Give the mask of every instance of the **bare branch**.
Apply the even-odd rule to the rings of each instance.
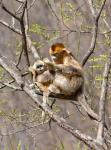
[[[0,20],[0,24],[1,24],[8,28],[14,32],[20,35],[22,35],[20,30],[17,29],[13,27],[4,21],[2,20]]]
[[[24,4],[22,15],[20,19],[20,24],[22,35],[22,48],[24,51],[24,52],[26,59],[27,65],[30,66],[30,63],[28,54],[27,41],[25,30],[24,17],[25,12],[27,5],[27,0],[26,0]]]
[[[93,17],[96,17],[96,13],[93,6],[93,1],[91,0],[87,0],[89,4],[90,9],[92,13]]]
[[[17,8],[19,9],[17,9],[15,14],[19,14],[19,11],[22,9],[23,3]]]
[[[25,32],[28,37],[29,24],[28,13],[28,9],[26,4],[25,15],[24,13],[25,17]]]
[[[27,0],[26,0],[24,4],[23,10],[21,18],[19,18],[13,13],[6,8],[3,3],[1,5],[3,10],[7,12],[9,14],[20,22],[20,24],[22,35],[22,48],[23,48],[26,60],[28,66],[30,66],[30,63],[28,54],[27,41],[25,31],[24,20],[23,19],[25,11],[26,6],[27,4]]]
[[[21,88],[14,85],[12,85],[8,83],[6,83],[0,82],[0,83],[6,87],[13,88],[11,89],[18,90],[23,90]],[[1,86],[0,88],[1,90]]]
[[[47,0],[47,3],[52,12],[58,21],[60,22],[60,20],[56,13],[53,9],[51,5],[49,0]]]
[[[24,3],[24,0],[15,0],[20,3]]]
[[[22,51],[20,53],[19,57],[17,61],[16,67],[18,67],[19,64],[23,53],[23,48]]]
[[[25,0],[23,8],[22,14],[20,19],[23,20],[25,12],[27,5],[27,0]]]
[[[33,0],[31,4],[29,5],[27,9],[29,10],[34,4],[36,0]]]
[[[40,58],[38,53],[37,52],[36,48],[32,45],[32,42],[28,34],[27,37],[27,43],[30,50],[31,48],[31,51],[35,59],[36,59]],[[15,28],[14,28],[4,21],[0,20],[0,23],[14,32],[20,35],[22,35],[21,31]]]
[[[14,83],[16,81],[14,79],[5,84],[0,87],[0,89],[2,89],[6,87],[7,85],[8,83],[8,85]],[[22,76],[23,77],[29,74],[30,73],[26,72],[20,75]]]
[[[3,3],[2,2],[1,6],[4,11],[6,11],[6,12],[17,20],[20,21],[20,18],[15,15],[5,7]]]
[[[25,15],[25,32],[27,40],[27,44],[29,48],[30,50],[31,48],[31,51],[35,59],[40,59],[39,53],[38,55],[36,48],[35,50],[35,48],[32,44],[32,42],[28,34],[29,25],[28,18],[28,8],[26,7],[28,7],[26,4]]]
[[[15,80],[12,80],[7,83],[8,84],[10,84],[15,82]],[[0,89],[2,89],[6,87],[6,85],[4,85],[0,87]]]
[[[98,125],[98,129],[97,138],[98,142],[103,143],[104,139],[104,131],[105,117],[105,104],[107,97],[108,83],[108,79],[111,66],[111,53],[108,61],[107,63],[106,63],[103,75],[103,79],[101,91],[101,95],[99,105],[99,121],[100,121]]]
[[[103,1],[99,11],[97,15],[96,14],[95,9],[94,11],[92,0],[88,0],[89,6],[91,10],[93,17],[94,22],[93,33],[90,47],[88,51],[84,57],[82,61],[82,66],[84,66],[89,58],[92,54],[94,51],[96,44],[97,35],[98,29],[98,24],[101,13],[105,4],[106,0]]]

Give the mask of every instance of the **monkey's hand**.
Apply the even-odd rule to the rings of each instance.
[[[43,59],[45,60],[43,60],[46,65],[47,66],[49,70],[53,70],[54,71],[55,70],[55,66],[54,65],[49,59],[45,58]]]
[[[28,69],[30,73],[31,72],[32,73],[34,69],[33,68],[31,65]]]
[[[44,63],[47,63],[51,61],[47,58],[43,58]]]

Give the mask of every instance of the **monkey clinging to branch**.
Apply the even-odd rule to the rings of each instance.
[[[32,73],[33,77],[33,82],[43,93],[43,105],[46,106],[48,102],[48,97],[50,93],[49,87],[51,86],[51,83],[52,85],[55,77],[55,71],[51,70],[51,69],[49,70],[47,66],[44,62],[44,60],[46,60],[46,59],[43,60],[37,60],[34,64],[34,65],[29,67],[29,71]],[[59,89],[55,86],[55,90],[54,88],[55,93],[60,93]],[[45,116],[45,114],[46,113],[42,112],[42,116],[43,120]],[[49,62],[48,58],[47,61],[48,62]]]

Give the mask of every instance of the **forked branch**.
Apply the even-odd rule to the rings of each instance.
[[[83,65],[81,66],[84,66],[88,60],[91,55],[93,54],[96,44],[98,29],[98,24],[102,10],[103,10],[106,0],[103,0],[102,4],[98,13],[97,14],[93,6],[92,0],[88,0],[89,6],[92,13],[94,24],[93,29],[92,38],[91,42],[90,47],[83,59],[81,64]]]

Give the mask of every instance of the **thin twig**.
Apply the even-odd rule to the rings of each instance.
[[[11,89],[18,90],[23,90],[21,88],[14,85],[13,85],[6,83],[0,81],[0,83],[6,87],[13,88]],[[1,90],[1,86],[0,88]]]
[[[13,14],[15,13],[13,13],[6,8],[2,2],[1,6],[4,11],[5,11],[17,20],[20,21],[20,18],[15,15]]]
[[[30,38],[28,34],[27,37],[27,42],[28,46],[32,53],[35,59],[39,59],[40,57],[35,47],[34,47]],[[14,28],[4,21],[0,20],[0,23],[11,30],[12,31],[22,36],[22,35],[21,31],[15,28]]]
[[[15,80],[12,80],[7,83],[8,85],[15,82]],[[2,89],[6,87],[6,85],[4,85],[0,87],[0,89]]]
[[[16,15],[20,13],[19,12],[22,8],[23,4],[23,2],[18,8],[15,13]]]
[[[2,20],[0,20],[0,24],[1,24],[8,28],[14,32],[20,35],[22,35],[21,31],[13,27],[4,21]]]
[[[18,2],[23,4],[24,2],[24,0],[15,0]]]
[[[14,78],[13,80],[12,80],[7,83],[4,85],[1,86],[0,89],[2,89],[6,87],[7,85],[6,84],[10,85],[8,84],[11,84],[15,82]],[[22,76],[23,77],[29,74],[30,73],[26,72],[20,75]]]
[[[31,4],[27,7],[27,10],[29,10],[34,4],[36,0],[33,0]]]
[[[51,5],[49,0],[47,0],[47,3],[52,12],[58,21],[60,22],[60,18],[58,17],[56,13],[53,9]]]
[[[27,0],[25,0],[23,7],[23,9],[22,14],[20,19],[23,20],[25,12],[25,10],[27,6]]]
[[[19,64],[23,53],[23,48],[20,54],[17,62],[16,66],[17,68]]]
[[[98,142],[103,143],[104,139],[104,131],[105,117],[105,105],[107,97],[108,83],[108,79],[111,66],[111,54],[110,54],[108,62],[106,63],[103,75],[103,80],[101,88],[101,95],[99,103],[99,121],[100,121],[98,125],[98,127],[97,138]]]

